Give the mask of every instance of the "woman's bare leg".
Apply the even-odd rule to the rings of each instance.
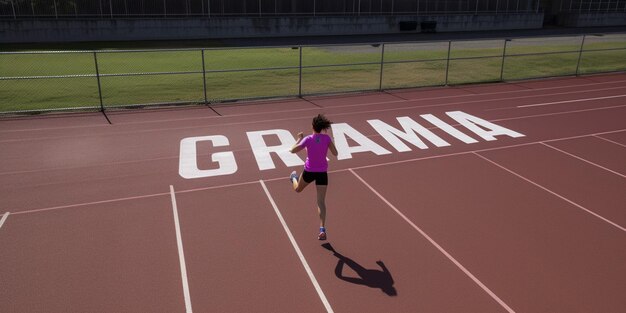
[[[298,179],[299,180],[292,179],[292,184],[293,190],[299,193],[300,192],[310,183],[305,182],[302,177],[303,177],[302,173],[301,173]]]
[[[325,199],[326,195],[327,187],[326,185],[317,185],[317,200],[318,212],[320,219],[320,227],[325,227],[326,211]]]

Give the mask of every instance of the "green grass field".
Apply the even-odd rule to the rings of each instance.
[[[447,68],[447,84],[459,84],[496,81],[513,80],[576,74],[580,43],[545,43],[511,42],[507,49],[502,72],[503,41],[494,42],[481,47],[452,45],[451,60],[447,62],[448,44],[386,44],[381,84],[381,46],[348,46],[302,47],[302,94],[317,94],[362,90],[387,89],[445,85]],[[300,49],[284,48],[256,48],[208,49],[204,51],[205,82],[203,80],[203,53],[199,50],[133,52],[117,51],[99,52],[96,54],[104,106],[111,107],[138,104],[189,102],[204,102],[204,86],[206,81],[206,96],[209,101],[286,96],[296,96],[300,91]],[[94,52],[74,52],[70,53],[0,54],[0,92],[0,108],[2,112],[100,106]],[[580,62],[579,74],[626,70],[626,39],[587,43]],[[69,76],[51,78],[41,76]],[[588,50],[613,49],[600,51]]]

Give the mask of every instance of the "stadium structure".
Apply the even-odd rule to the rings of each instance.
[[[575,27],[612,26],[626,25],[626,1],[589,0],[585,1],[562,0],[362,0],[0,0],[0,37],[2,42],[23,42],[127,40],[211,39],[216,38],[291,36],[308,36],[468,31],[523,29],[538,29],[548,25]]]

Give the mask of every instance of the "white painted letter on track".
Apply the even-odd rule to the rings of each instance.
[[[209,141],[213,143],[213,147],[229,146],[228,138],[221,135],[215,135],[213,136],[191,137],[182,139],[180,143],[179,174],[183,178],[188,179],[208,177],[233,174],[238,170],[233,152],[222,152],[210,154],[212,161],[218,163],[218,168],[214,169],[208,169],[202,170],[198,168],[197,155],[197,143],[203,141]]]
[[[338,153],[337,160],[352,159],[352,153],[365,152],[369,151],[374,153],[377,155],[381,155],[390,154],[391,152],[385,149],[368,138],[356,130],[346,123],[336,123],[331,125],[332,131]],[[354,141],[360,145],[351,147],[348,144],[346,136],[350,137]]]
[[[463,142],[467,144],[477,143],[478,141],[461,132],[449,124],[445,122],[431,114],[424,114],[419,116],[428,121],[432,124],[436,126],[450,135]]]
[[[368,120],[368,123],[399,152],[406,152],[412,150],[405,143],[398,138],[398,137],[408,142],[421,149],[428,149],[428,146],[416,135],[419,134],[438,147],[448,146],[451,145],[409,117],[398,117],[397,119],[404,130],[400,130],[380,120]]]
[[[496,140],[495,136],[501,135],[505,135],[513,138],[524,137],[525,135],[503,127],[490,122],[485,120],[460,111],[455,111],[451,112],[446,112],[446,114],[479,136],[488,141]]]
[[[277,154],[287,167],[299,166],[304,165],[304,161],[296,154],[289,153],[290,148],[294,145],[296,141],[288,130],[276,129],[273,130],[256,131],[248,132],[247,133],[248,138],[259,168],[261,170],[275,169],[275,165],[270,154],[273,152]],[[274,146],[267,146],[263,136],[268,136],[271,135],[277,136],[281,144]]]

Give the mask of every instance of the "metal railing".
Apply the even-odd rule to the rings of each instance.
[[[9,18],[126,18],[159,17],[214,17],[247,16],[251,17],[303,15],[307,16],[328,15],[402,15],[439,14],[518,13],[539,11],[540,0],[467,0],[463,1],[453,0],[303,0],[296,1],[288,0],[126,0],[4,0],[0,2],[0,17]],[[576,6],[570,2],[569,7]]]
[[[22,52],[0,52],[0,112],[5,113],[78,109],[106,110],[112,108],[172,104],[205,104],[237,100],[304,96],[336,93],[464,84],[469,83],[492,82],[607,72],[626,71],[626,34],[612,34],[541,38],[529,38],[470,41],[447,41],[373,44],[192,49]]]
[[[557,3],[554,3],[555,9],[558,9],[558,12],[581,13],[587,13],[591,12],[596,13],[609,13],[626,12],[626,1],[619,1],[597,0],[576,1],[572,0],[567,1],[565,0],[561,0]]]
[[[184,0],[36,0],[1,0],[0,5],[0,18],[14,19],[33,18],[89,18],[93,19],[112,18],[130,18],[233,17],[294,16],[325,16],[412,15],[498,14],[539,12],[541,8],[541,0],[467,0],[463,1],[453,0],[346,0],[342,1],[332,0],[301,0],[296,4],[291,0]],[[583,13],[626,13],[626,1],[592,0],[559,0],[552,3],[552,12]]]

